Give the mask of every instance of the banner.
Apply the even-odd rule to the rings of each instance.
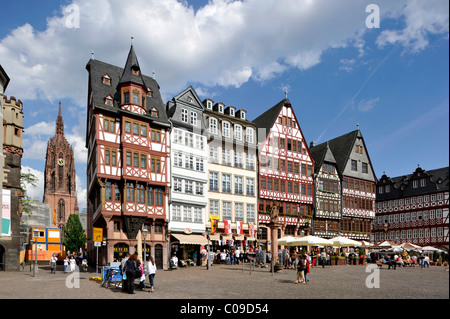
[[[1,235],[4,236],[11,236],[11,191],[8,189],[2,189],[2,216],[1,214],[2,221],[1,226],[2,224]]]
[[[217,228],[217,222],[219,222],[215,219],[212,219],[211,222],[211,234],[216,234]]]
[[[224,224],[225,232],[226,234],[230,234],[232,233],[231,228],[231,220],[224,220]]]
[[[241,235],[242,233],[243,235],[243,221],[238,221],[236,222],[237,226],[237,234]]]
[[[255,229],[254,224],[253,222],[249,222],[249,234],[252,236],[256,235],[255,234]]]

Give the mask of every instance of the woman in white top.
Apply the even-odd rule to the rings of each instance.
[[[152,256],[150,256],[147,265],[147,271],[149,278],[151,288],[149,292],[154,292],[154,279],[156,272],[156,265]]]
[[[75,271],[76,263],[75,258],[72,256],[71,255],[69,263],[70,267],[70,272],[74,272]]]

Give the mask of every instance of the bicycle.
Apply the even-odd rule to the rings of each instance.
[[[112,280],[113,277],[116,277],[117,271],[114,269],[111,268],[106,270],[106,273],[103,280],[101,284],[101,287],[110,288],[110,287]]]

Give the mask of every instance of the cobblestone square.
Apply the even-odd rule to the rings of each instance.
[[[381,268],[366,272],[367,266],[348,266],[314,267],[308,276],[310,280],[306,285],[292,283],[296,278],[296,272],[292,269],[285,269],[273,275],[268,268],[256,268],[250,273],[250,266],[246,263],[243,269],[242,265],[213,265],[210,270],[200,267],[191,267],[168,271],[159,270],[155,276],[155,293],[136,290],[136,294],[132,295],[124,293],[118,288],[103,289],[99,283],[89,279],[95,272],[79,273],[79,288],[67,288],[74,285],[73,278],[78,276],[64,274],[59,265],[56,274],[51,274],[48,266],[41,266],[36,277],[33,278],[28,265],[22,272],[0,272],[0,299],[151,299],[209,299],[213,300],[226,299],[449,299],[449,273],[444,267],[434,266],[424,269],[408,267],[393,269]],[[379,270],[379,288],[367,288],[366,283],[368,277],[376,275]],[[146,285],[150,284],[146,279]]]

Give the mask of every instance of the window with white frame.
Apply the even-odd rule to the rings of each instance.
[[[423,211],[423,218],[424,220],[428,220],[429,214],[428,216],[428,211]]]
[[[183,179],[175,178],[173,180],[173,186],[174,192],[182,192],[183,188],[182,187],[182,180]]]
[[[174,129],[174,143],[182,144],[183,142],[183,131],[178,129]]]
[[[188,111],[186,109],[182,109],[181,113],[182,117],[181,118],[182,122],[188,123]]]
[[[204,193],[204,187],[203,183],[197,182],[196,185],[196,195],[203,195]]]
[[[209,148],[209,162],[212,163],[218,163],[219,161],[218,151],[218,147],[213,145],[210,145]]]
[[[218,173],[214,172],[210,172],[209,181],[209,190],[212,191],[219,191],[219,180]]]
[[[190,206],[183,206],[183,221],[186,222],[192,222],[192,207]]]
[[[230,123],[228,122],[223,122],[222,125],[222,135],[225,137],[229,138],[231,137],[230,132]]]
[[[437,200],[441,201],[442,199],[443,201],[443,193],[438,193],[437,196]]]
[[[442,227],[438,227],[437,230],[437,237],[442,237],[443,235],[443,228]]]
[[[242,195],[243,193],[243,177],[239,176],[235,176],[235,182],[234,180],[235,186],[235,194],[239,194]]]
[[[209,129],[209,133],[213,134],[217,134],[218,132],[218,126],[217,124],[218,122],[216,118],[210,118],[209,121],[210,124]]]
[[[404,218],[405,220],[404,215],[403,213],[401,214],[400,215],[400,222],[404,222]]]
[[[177,167],[183,167],[183,154],[180,152],[174,152],[174,166]]]
[[[187,180],[185,180],[185,193],[188,194],[193,194],[193,181]]]
[[[209,205],[209,211],[210,215],[219,215],[219,201],[215,200],[210,200]]]
[[[172,220],[175,221],[180,221],[182,220],[181,215],[181,205],[174,204],[173,206],[172,204]]]
[[[431,228],[431,237],[436,237],[436,228]]]
[[[243,152],[241,151],[236,150],[234,154],[234,166],[238,168],[243,168]]]
[[[246,195],[249,196],[254,196],[255,194],[255,179],[251,178],[246,178]]]
[[[223,165],[227,165],[231,166],[231,150],[227,148],[223,148],[222,151],[222,163]]]
[[[246,142],[249,143],[254,143],[254,132],[253,128],[246,128]]]
[[[418,180],[414,180],[413,183],[413,188],[418,188]]]
[[[430,210],[429,218],[432,220],[433,218],[434,220],[436,216],[435,211],[436,210]]]
[[[226,174],[222,174],[222,192],[229,193],[231,193],[231,175]]]
[[[194,126],[198,125],[197,124],[197,113],[192,111],[191,112],[191,121],[190,121],[191,123],[190,124]]]
[[[247,221],[248,223],[252,222],[254,223],[256,222],[255,211],[255,205],[253,204],[248,204],[246,205]]]
[[[235,221],[244,221],[244,205],[241,203],[235,203]]]
[[[231,202],[225,202],[224,200],[222,207],[223,205],[223,219],[226,220],[231,220],[232,216]]]
[[[194,222],[197,223],[203,223],[202,212],[202,208],[200,207],[194,207]]]
[[[430,229],[429,228],[425,228],[424,232],[424,236],[425,238],[429,238],[430,236]]]
[[[238,125],[235,125],[234,127],[235,139],[239,141],[242,141],[242,126]]]
[[[436,212],[436,219],[441,219],[442,217],[442,209],[437,209]]]

